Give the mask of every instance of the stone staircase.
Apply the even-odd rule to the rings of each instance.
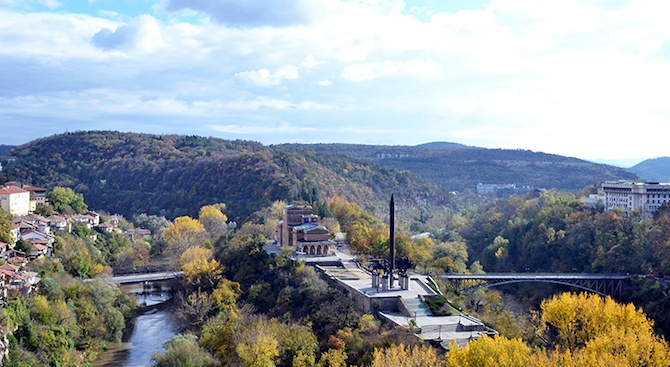
[[[402,301],[407,309],[402,311],[409,317],[433,316],[429,309],[422,300],[421,301],[418,297],[410,299],[404,298],[403,297]]]

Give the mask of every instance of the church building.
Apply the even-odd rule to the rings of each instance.
[[[336,242],[330,239],[330,233],[327,228],[318,224],[319,217],[313,213],[313,208],[308,205],[289,205],[284,208],[282,221],[280,221],[278,230],[279,238],[278,242],[284,247],[290,247],[307,255],[322,256],[334,255],[336,248]]]

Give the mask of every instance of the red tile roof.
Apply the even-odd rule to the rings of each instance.
[[[23,188],[24,190],[31,191],[47,191],[47,189],[34,186],[28,185],[24,185]]]
[[[15,194],[24,193],[28,193],[28,191],[22,189],[17,187],[12,186],[8,187],[0,188],[0,194],[3,195]]]

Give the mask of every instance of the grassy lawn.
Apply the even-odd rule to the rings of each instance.
[[[441,295],[437,295],[435,296],[428,296],[424,297],[425,302],[431,312],[435,316],[449,316],[453,314],[458,314],[458,311],[453,308],[445,297]]]

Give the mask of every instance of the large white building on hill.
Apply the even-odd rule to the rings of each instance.
[[[7,212],[14,216],[28,215],[30,209],[30,192],[17,187],[12,186],[2,187],[0,185],[0,206],[4,212]]]
[[[635,211],[639,211],[645,216],[651,216],[656,211],[665,203],[670,203],[670,183],[642,182],[618,181],[609,181],[601,184],[598,191],[598,195],[604,207],[605,211],[620,208],[626,215],[630,215]]]

